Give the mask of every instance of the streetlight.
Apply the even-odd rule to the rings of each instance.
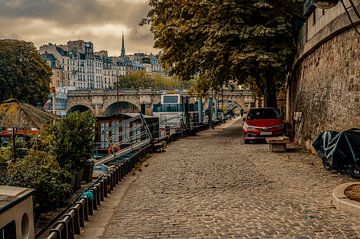
[[[355,5],[353,1],[354,0],[348,0],[350,4],[350,6],[348,7],[345,5],[344,0],[314,0],[314,4],[317,8],[322,9],[328,9],[333,7],[337,5],[339,1],[340,1],[350,21],[352,26],[356,32],[360,35],[360,31],[357,29],[353,19],[352,18],[349,12],[349,9],[352,8],[353,8],[354,12],[359,19],[360,19],[360,14]]]

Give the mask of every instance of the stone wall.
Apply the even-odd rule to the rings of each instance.
[[[304,58],[295,70],[295,77],[289,82],[290,106],[292,121],[294,127],[296,140],[301,144],[306,145],[309,149],[312,142],[320,132],[327,130],[334,130],[339,131],[355,127],[360,128],[360,39],[352,28],[333,37],[318,47],[310,54]]]

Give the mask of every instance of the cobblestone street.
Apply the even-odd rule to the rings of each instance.
[[[269,153],[266,144],[255,144],[243,145],[241,138],[241,121],[237,121],[233,124],[229,123],[217,128],[200,133],[196,136],[183,139],[169,145],[166,152],[154,155],[143,164],[142,171],[136,171],[136,175],[130,175],[121,183],[107,201],[112,204],[102,206],[105,210],[97,212],[81,238],[263,238],[360,238],[359,218],[350,214],[336,210],[331,204],[331,192],[338,185],[352,180],[349,176],[331,173],[323,169],[320,160],[304,151],[294,150],[281,154]]]

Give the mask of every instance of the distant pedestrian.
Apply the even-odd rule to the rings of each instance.
[[[242,118],[244,114],[244,110],[242,108],[240,111],[241,116]]]

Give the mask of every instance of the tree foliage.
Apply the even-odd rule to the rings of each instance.
[[[274,104],[275,91],[284,84],[287,66],[294,53],[295,48],[292,24],[294,20],[301,12],[302,0],[211,0],[190,1],[186,0],[173,1],[169,0],[150,0],[150,10],[147,18],[142,23],[150,23],[155,40],[155,47],[162,49],[161,59],[165,67],[172,74],[177,75],[186,80],[191,78],[195,75],[209,82],[208,86],[216,90],[224,83],[234,80],[242,84],[249,84],[259,89],[269,101],[268,105]]]
[[[55,158],[47,152],[38,151],[34,150],[30,150],[29,154],[25,158],[17,160],[16,162],[10,163],[6,170],[1,173],[0,184],[14,186],[25,187],[35,189],[34,198],[35,204],[41,205],[41,210],[45,211],[65,205],[71,196],[72,189],[69,183],[71,175],[61,168]]]
[[[192,83],[191,81],[187,82],[182,81],[176,77],[165,77],[161,75],[157,75],[149,74],[144,71],[137,71],[125,76],[121,76],[119,79],[119,87],[122,88],[141,88],[164,89],[176,89],[174,88],[186,89],[190,88]]]
[[[61,167],[71,172],[75,172],[78,171],[84,167],[88,159],[90,159],[95,145],[95,118],[89,110],[88,112],[75,112],[57,121],[55,125],[50,126],[48,130],[42,133],[42,146],[54,154]]]
[[[19,100],[35,105],[39,103],[44,103],[48,97],[49,89],[49,82],[51,75],[51,70],[41,59],[34,45],[31,43],[18,40],[0,40],[0,102],[11,97],[17,98]]]

